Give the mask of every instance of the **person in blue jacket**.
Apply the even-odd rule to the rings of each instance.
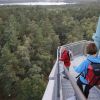
[[[85,96],[87,98],[88,98],[89,92],[89,90],[94,86],[90,86],[84,76],[86,75],[88,66],[91,62],[98,63],[100,63],[100,58],[97,54],[97,48],[95,44],[96,43],[91,42],[93,43],[89,43],[86,48],[87,57],[79,66],[75,67],[74,66],[74,70],[78,73],[82,73],[84,75],[80,75],[80,76],[77,81],[77,84]],[[85,85],[84,91],[83,89],[83,85]]]

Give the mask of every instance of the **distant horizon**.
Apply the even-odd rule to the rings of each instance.
[[[22,2],[18,3],[0,3],[0,5],[34,5],[32,6],[37,5],[63,5],[74,4],[78,4],[75,2],[71,3],[61,2]]]

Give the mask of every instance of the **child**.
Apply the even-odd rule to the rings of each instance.
[[[66,69],[69,70],[70,64],[70,58],[68,52],[66,48],[62,46],[60,50],[60,56],[59,60],[63,61],[64,63],[64,70],[63,74],[67,75],[66,74],[65,71]]]

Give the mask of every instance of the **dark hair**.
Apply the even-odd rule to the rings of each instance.
[[[87,45],[86,52],[86,53],[92,55],[97,53],[97,48],[95,44],[96,43],[90,43]]]

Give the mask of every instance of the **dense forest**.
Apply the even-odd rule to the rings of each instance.
[[[17,6],[0,6],[0,100],[41,100],[42,97],[46,87],[48,80],[48,75],[49,75],[55,61],[56,57],[56,50],[58,46],[58,45],[62,45],[68,43],[85,39],[90,41],[93,34],[96,30],[96,26],[100,12],[100,5],[77,5],[73,6],[69,5],[70,6]]]

